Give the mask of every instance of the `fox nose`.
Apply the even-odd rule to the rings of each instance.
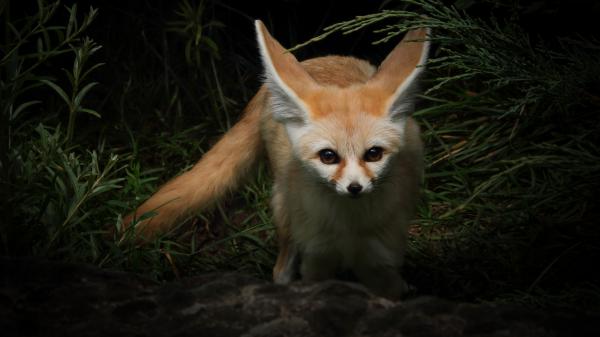
[[[347,190],[354,196],[358,195],[361,191],[363,187],[359,183],[355,182],[352,182],[347,186]]]

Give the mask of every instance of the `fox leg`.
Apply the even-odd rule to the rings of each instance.
[[[272,204],[273,214],[273,220],[276,226],[278,239],[279,251],[276,263],[273,269],[273,279],[275,283],[286,284],[298,278],[298,251],[296,246],[293,242],[290,235],[290,225],[289,216],[284,205],[283,193],[278,188],[277,183],[274,183]]]
[[[298,278],[298,253],[296,248],[288,237],[279,237],[279,251],[276,263],[273,269],[273,279],[275,283],[282,284],[286,284]]]
[[[279,250],[278,256],[273,271],[273,279],[275,283],[285,284],[298,279],[313,281],[334,278],[338,260],[330,259],[331,255],[325,254],[306,254],[305,249],[301,249],[294,241],[291,235],[291,224],[290,217],[284,195],[276,175],[273,190],[273,196],[271,201],[273,212],[273,220],[276,226],[278,238]]]

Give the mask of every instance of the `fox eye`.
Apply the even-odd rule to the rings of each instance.
[[[364,160],[368,162],[375,162],[381,160],[383,153],[383,149],[380,147],[374,146],[376,147],[372,147],[365,152],[364,156]]]
[[[339,157],[336,152],[330,149],[324,149],[319,151],[319,155],[321,162],[328,165],[337,164],[339,161]]]

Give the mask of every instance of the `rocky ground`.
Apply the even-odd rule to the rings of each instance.
[[[283,286],[235,273],[216,273],[165,284],[159,284],[138,275],[104,270],[84,265],[26,259],[0,258],[0,336],[276,336],[520,336],[600,336],[600,315],[565,312],[547,312],[530,310],[506,304],[501,305],[456,303],[430,297],[421,297],[399,302],[392,302],[372,295],[359,285],[339,281]]]

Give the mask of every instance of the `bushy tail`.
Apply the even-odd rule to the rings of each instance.
[[[265,90],[263,89],[249,102],[242,119],[229,130],[218,143],[197,162],[193,168],[163,185],[159,190],[132,213],[124,219],[124,228],[128,227],[133,221],[145,214],[156,213],[153,217],[137,222],[135,231],[147,238],[151,238],[167,231],[180,221],[197,211],[205,209],[209,207],[221,198],[229,191],[237,187],[239,183],[255,165],[262,154],[263,148],[260,133],[260,112],[264,108]]]

